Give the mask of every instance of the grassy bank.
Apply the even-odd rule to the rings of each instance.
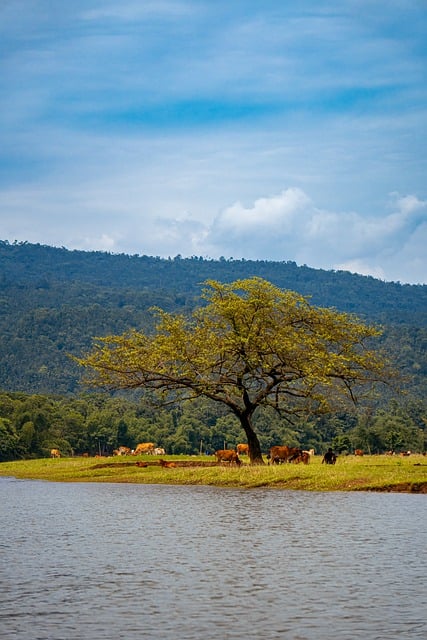
[[[202,485],[249,488],[263,487],[281,489],[320,491],[395,491],[427,493],[427,456],[412,455],[408,457],[367,456],[361,457],[348,456],[339,458],[335,466],[321,464],[321,456],[314,456],[309,465],[297,464],[269,465],[252,467],[246,462],[240,468],[212,465],[213,458],[178,456],[168,456],[164,458],[177,466],[170,468],[161,467],[158,460],[152,456],[131,457],[119,457],[98,459],[90,458],[69,458],[6,462],[0,464],[0,476],[12,476],[16,478],[66,482],[105,482],[159,484]],[[137,466],[137,462],[147,462],[147,467]]]

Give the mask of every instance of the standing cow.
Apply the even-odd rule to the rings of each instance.
[[[139,443],[133,452],[133,455],[138,455],[149,454],[153,455],[155,450],[155,447],[154,443],[148,442],[150,443]]]
[[[118,449],[113,450],[113,455],[121,456],[130,455],[131,455],[132,452],[130,448],[125,446],[119,446]]]
[[[242,444],[244,443],[240,444],[237,444],[236,450],[237,454],[242,455],[249,455],[249,445],[247,444]]]
[[[283,462],[290,462],[292,461],[302,454],[302,449],[295,447],[290,447],[286,446],[274,446],[270,448],[269,455],[269,459],[271,464],[279,464]]]
[[[60,458],[61,456],[61,454],[59,450],[60,449],[54,448],[50,450],[50,457],[53,458]]]
[[[236,451],[232,450],[216,450],[215,454],[218,463],[225,462],[239,466],[242,464],[240,459]]]
[[[301,454],[297,455],[296,457],[294,456],[291,461],[296,464],[301,463],[305,464],[309,464],[310,460],[310,455],[309,451],[302,451]]]

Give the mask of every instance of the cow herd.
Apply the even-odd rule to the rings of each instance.
[[[309,464],[311,455],[314,455],[314,449],[307,451],[295,447],[281,446],[272,446],[268,454],[267,458],[270,464],[280,464],[286,462],[300,463]],[[151,442],[140,443],[133,449],[125,446],[121,446],[113,450],[113,456],[119,456],[157,455],[162,456],[166,455],[165,449],[161,447],[157,447]],[[217,450],[214,454],[218,463],[224,463],[233,464],[240,466],[242,462],[239,456],[245,455],[249,457],[249,445],[241,443],[234,449],[225,449]],[[50,451],[51,458],[61,458],[60,450],[55,448]],[[88,453],[83,455],[88,458]]]
[[[309,464],[311,456],[314,455],[314,449],[307,451],[297,447],[279,446],[274,446],[270,448],[267,458],[269,464],[279,464],[287,462]],[[233,465],[240,466],[242,463],[240,456],[249,456],[249,444],[240,443],[233,449],[222,449],[215,451],[214,455],[218,464],[226,463],[228,465]],[[160,447],[156,447],[154,443],[150,442],[146,443],[139,443],[134,450],[124,446],[119,447],[113,451],[113,455],[166,455],[165,450]],[[167,465],[163,461],[162,467]]]
[[[286,463],[297,463],[309,464],[311,458],[315,453],[314,449],[306,450],[296,447],[291,447],[284,445],[276,445],[271,447],[267,455],[268,464],[272,465]],[[240,456],[249,456],[249,445],[241,443],[233,449],[221,449],[214,452],[214,455],[218,464],[227,463],[225,464],[240,466],[242,463]],[[147,455],[163,456],[167,454],[164,448],[155,446],[151,441],[146,443],[139,443],[134,449],[124,446],[120,446],[112,451],[114,456]],[[330,447],[323,456],[322,463],[335,465],[337,459],[336,455]],[[50,451],[50,458],[60,458],[62,454],[58,448],[52,448]],[[405,451],[397,454],[393,451],[388,451],[385,455],[391,456],[398,455],[402,457],[411,455],[411,451]],[[354,455],[358,457],[364,457],[364,451],[360,449],[354,449]],[[89,457],[89,453],[83,453],[82,457]],[[163,460],[161,466],[166,466],[166,463]],[[167,466],[174,466],[173,465],[168,463]],[[98,455],[94,457],[104,457]]]
[[[314,449],[308,451],[295,447],[290,447],[286,446],[274,446],[270,448],[267,458],[269,464],[279,464],[288,462],[309,464],[311,455],[314,455]],[[235,450],[230,450],[224,449],[216,451],[214,454],[219,464],[225,462],[231,464],[235,464],[239,466],[243,463],[238,455],[249,455],[249,448],[247,444],[238,444]]]
[[[117,456],[128,455],[165,455],[165,449],[160,447],[156,447],[154,443],[149,442],[147,443],[140,443],[133,449],[123,446],[119,446],[118,449],[113,450],[113,455]]]

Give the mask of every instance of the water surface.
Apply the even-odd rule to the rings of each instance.
[[[50,483],[0,478],[0,587],[0,638],[11,640],[126,640],[160,638],[167,640],[262,639],[317,640],[330,639],[398,640],[427,638],[426,548],[427,538],[427,501],[425,495],[361,493],[323,493],[193,487],[81,483]]]

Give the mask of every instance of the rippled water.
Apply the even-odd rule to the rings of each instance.
[[[27,640],[181,639],[186,640],[267,639],[314,640],[331,639],[398,640],[427,638],[427,557],[427,496],[403,494],[319,493],[139,485],[43,483],[0,478],[0,585],[0,638]]]

